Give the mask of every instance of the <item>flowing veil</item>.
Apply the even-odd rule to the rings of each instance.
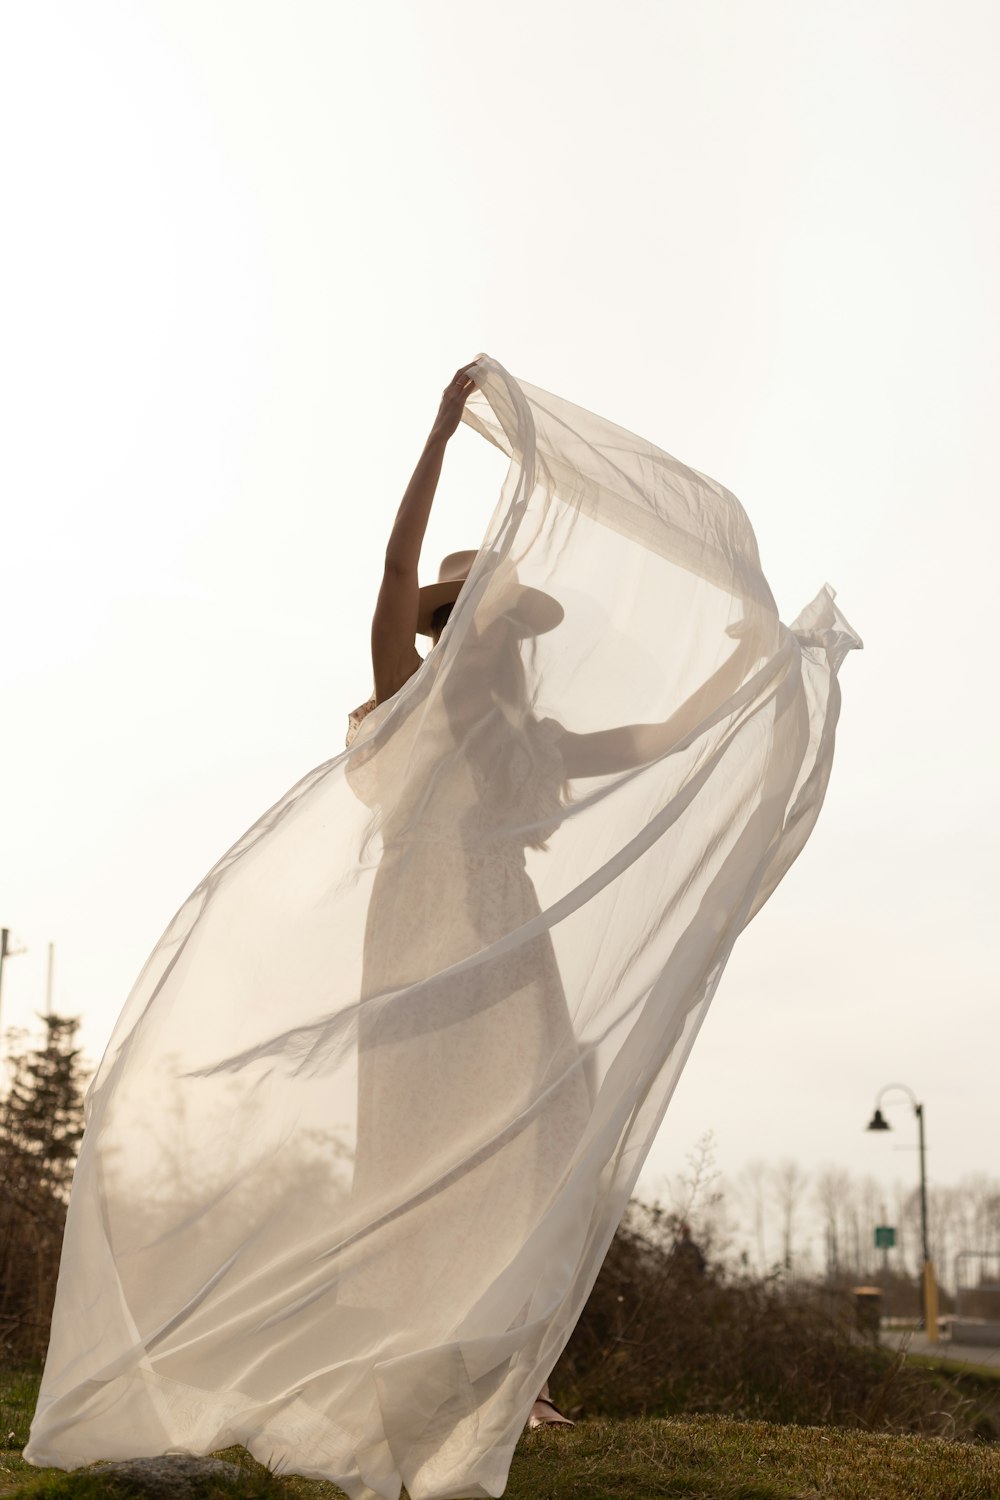
[[[304,776],[211,870],[171,922],[131,992],[88,1096],[86,1132],[73,1188],[46,1369],[26,1458],[61,1467],[180,1449],[202,1454],[239,1442],[264,1461],[339,1484],[353,1500],[500,1496],[528,1412],[580,1315],[737,936],[793,863],[816,819],[831,769],[842,658],[860,643],[825,586],[790,628],[780,623],[745,512],[730,492],[632,433],[520,380],[482,355],[462,419],[511,460],[498,504],[445,632],[411,680],[363,719],[348,748]]]

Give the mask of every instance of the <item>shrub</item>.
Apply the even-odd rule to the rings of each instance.
[[[820,1424],[964,1437],[996,1435],[979,1402],[962,1393],[959,1383],[872,1345],[859,1330],[850,1294],[785,1281],[779,1273],[765,1278],[733,1273],[708,1259],[700,1264],[685,1248],[677,1217],[634,1202],[615,1238],[585,1309],[551,1379],[562,1409],[575,1416],[664,1416],[683,1413],[712,1413],[779,1423]]]

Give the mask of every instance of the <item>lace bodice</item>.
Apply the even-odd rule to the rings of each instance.
[[[362,704],[350,711],[348,718],[348,728],[344,747],[350,747],[363,721],[376,706],[376,696],[374,691],[367,700]]]

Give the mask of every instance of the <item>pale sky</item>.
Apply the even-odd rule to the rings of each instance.
[[[898,1106],[892,1138],[863,1133],[878,1088],[900,1079],[926,1104],[932,1182],[1000,1168],[997,707],[995,666],[1000,219],[1000,12],[991,1],[652,0],[344,3],[280,0],[52,1],[0,9],[2,392],[0,919],[29,950],[7,962],[0,1025],[28,1025],[44,1003],[46,944],[56,942],[55,1009],[83,1017],[83,1042],[96,1062],[140,966],[176,908],[219,856],[292,782],[342,748],[347,712],[371,690],[368,632],[387,534],[445,385],[458,366],[485,350],[517,376],[620,423],[734,490],[752,518],[766,573],[786,622],[828,581],[866,645],[842,669],[843,713],[828,800],[807,850],[737,947],[639,1184],[652,1189],[712,1127],[724,1172],[755,1156],[916,1180],[913,1116]],[[479,544],[505,472],[501,456],[465,427],[451,444],[423,556],[430,579],[443,552]]]

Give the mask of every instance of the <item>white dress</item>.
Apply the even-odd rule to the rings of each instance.
[[[396,1327],[406,1325],[404,1339],[419,1349],[429,1329],[459,1318],[511,1262],[557,1190],[593,1105],[592,1059],[578,1044],[548,930],[478,965],[472,990],[463,972],[421,994],[419,980],[486,950],[542,913],[525,864],[525,838],[505,831],[527,824],[538,847],[561,813],[565,775],[558,747],[559,725],[529,718],[517,729],[497,707],[452,754],[436,762],[430,789],[414,777],[386,820],[365,930],[363,996],[397,990],[396,1000],[362,1017],[358,1046],[358,1107],[353,1196],[366,1204],[409,1198],[406,1255],[380,1254],[380,1238],[393,1242],[395,1220],[370,1234],[366,1255],[339,1294]],[[350,717],[358,725],[370,708],[365,704]]]
[[[176,914],[134,985],[88,1096],[88,1122],[74,1182],[46,1368],[25,1458],[58,1466],[239,1443],[282,1470],[333,1480],[354,1500],[430,1500],[502,1495],[515,1442],[585,1303],[738,934],[778,884],[807,839],[826,793],[839,708],[838,669],[858,640],[825,587],[789,628],[779,620],[747,517],[732,493],[640,437],[516,378],[482,355],[462,420],[511,459],[506,482],[442,639],[397,695],[355,718],[350,745],[306,775],[221,858]]]

